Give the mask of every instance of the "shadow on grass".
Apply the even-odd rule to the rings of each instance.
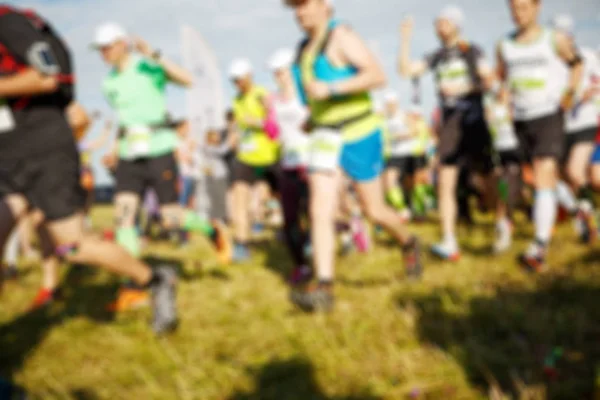
[[[250,393],[237,393],[228,398],[228,400],[377,400],[379,399],[367,394],[362,395],[340,396],[332,397],[325,395],[315,380],[315,373],[314,368],[311,363],[303,359],[293,359],[282,361],[273,361],[254,373],[256,389]]]
[[[114,314],[107,310],[107,304],[113,300],[119,287],[119,283],[115,281],[108,283],[96,283],[82,276],[83,270],[79,268],[70,268],[61,287],[61,298],[50,306],[27,312],[12,321],[0,326],[0,375],[10,378],[13,374],[21,369],[25,360],[45,338],[52,328],[76,317],[84,316],[97,322],[106,323],[114,320]]]
[[[252,243],[251,249],[265,255],[264,266],[269,270],[275,273],[281,278],[283,282],[287,283],[293,268],[293,262],[291,256],[288,251],[285,241],[275,237],[271,238],[263,239]]]
[[[594,399],[596,372],[600,358],[600,308],[597,303],[600,298],[600,288],[563,279],[555,279],[542,282],[538,291],[532,292],[510,287],[498,290],[495,297],[480,297],[467,300],[458,292],[446,288],[427,295],[401,296],[398,301],[401,307],[416,307],[418,318],[418,330],[421,340],[435,345],[452,355],[463,367],[472,384],[485,389],[495,386],[514,395],[524,394],[520,387],[543,388],[548,399]]]

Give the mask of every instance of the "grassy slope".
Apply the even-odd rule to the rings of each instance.
[[[499,386],[507,393],[526,386],[533,398],[591,398],[595,387],[596,367],[600,354],[600,251],[576,245],[569,225],[560,228],[551,253],[553,270],[545,277],[530,277],[517,269],[514,261],[515,251],[522,249],[530,232],[521,232],[514,253],[491,259],[485,252],[491,234],[487,227],[461,231],[465,254],[459,266],[429,261],[423,283],[410,285],[401,279],[400,253],[396,247],[382,243],[369,255],[354,254],[340,261],[337,310],[330,315],[309,316],[298,313],[287,302],[288,291],[282,281],[290,268],[282,243],[265,242],[249,265],[216,267],[205,242],[198,238],[189,250],[178,250],[167,244],[152,244],[151,254],[183,260],[179,301],[182,321],[181,329],[171,337],[156,340],[147,328],[148,309],[116,317],[105,313],[103,305],[113,298],[117,282],[106,274],[66,271],[66,301],[40,313],[25,313],[41,277],[32,265],[22,282],[8,284],[0,302],[0,375],[9,375],[42,399],[199,399],[324,400],[428,398],[433,399],[471,399],[487,397],[489,386]],[[564,354],[555,362],[559,376],[553,380],[543,374],[544,356],[560,345]],[[93,216],[99,227],[111,225],[110,209],[96,209]],[[429,240],[436,238],[436,227],[427,225],[414,228]]]

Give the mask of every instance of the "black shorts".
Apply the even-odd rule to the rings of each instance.
[[[116,184],[116,194],[127,192],[132,192],[142,196],[146,189],[150,188],[154,189],[161,205],[177,203],[179,198],[177,189],[178,179],[178,165],[172,152],[163,156],[152,158],[148,158],[133,160],[119,160],[115,174]]]
[[[569,156],[574,146],[581,143],[589,143],[593,145],[595,142],[596,136],[598,131],[598,127],[591,127],[574,132],[570,133],[566,133],[564,142],[565,144],[563,155],[562,162],[568,161]]]
[[[427,165],[427,160],[425,156],[414,156],[390,156],[387,162],[386,168],[396,168],[400,170],[402,174],[413,175],[418,171],[426,167]]]
[[[259,166],[261,167],[247,165],[237,160],[233,162],[233,183],[240,182],[246,183],[249,185],[253,185],[259,182],[266,182],[274,193],[277,191],[277,165]]]
[[[465,109],[444,110],[443,123],[440,131],[438,148],[439,160],[442,165],[459,166],[466,168],[472,171],[487,173],[491,172],[493,168],[491,157],[492,141],[488,126],[484,118],[483,106],[474,104]]]
[[[71,216],[84,208],[87,195],[81,184],[80,175],[80,158],[75,146],[68,146],[63,149],[34,157],[29,157],[16,160],[0,160],[0,196],[4,197],[10,194],[20,194],[24,195],[32,207],[40,209],[44,214],[47,220],[52,221],[60,220]]]
[[[515,131],[520,143],[521,148],[524,153],[525,161],[530,162],[535,158],[551,157],[559,161],[563,157],[564,139],[564,120],[563,113],[560,111],[554,114],[527,121],[515,121],[514,124]]]
[[[498,155],[500,163],[502,167],[506,167],[510,165],[515,165],[513,164],[521,165],[523,161],[523,155],[521,151],[517,149],[507,150],[499,151]]]

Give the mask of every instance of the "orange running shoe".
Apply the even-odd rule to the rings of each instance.
[[[128,288],[121,288],[116,301],[108,305],[107,309],[112,312],[120,312],[138,309],[149,305],[149,293],[145,290],[136,289]]]
[[[219,221],[213,222],[214,233],[211,239],[214,245],[217,252],[217,257],[220,263],[224,265],[230,264],[232,260],[232,240],[225,224]]]

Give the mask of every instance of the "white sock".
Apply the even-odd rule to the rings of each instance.
[[[577,201],[570,187],[563,181],[559,181],[556,188],[556,195],[558,203],[571,213],[575,212],[577,209]]]
[[[18,257],[19,249],[19,238],[18,229],[14,229],[7,241],[5,245],[4,254],[4,261],[6,265],[16,266]]]
[[[554,227],[557,215],[557,198],[554,190],[550,189],[537,190],[534,205],[534,219],[536,234],[536,239],[544,243],[548,243],[551,237],[553,228]]]

